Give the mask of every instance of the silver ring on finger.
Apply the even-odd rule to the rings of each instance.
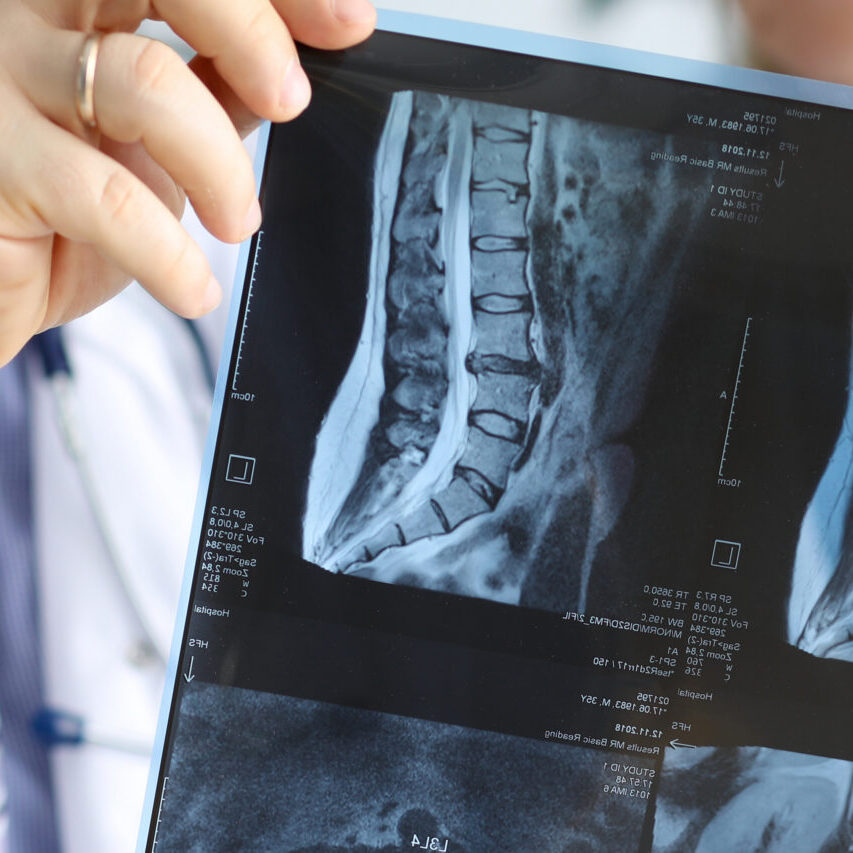
[[[78,57],[75,91],[75,105],[77,113],[82,123],[89,128],[97,128],[94,99],[94,88],[99,50],[104,34],[99,32],[87,34]]]

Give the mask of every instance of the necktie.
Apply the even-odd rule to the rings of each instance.
[[[30,721],[42,703],[42,682],[38,639],[29,447],[29,415],[23,356],[19,356],[11,365],[0,369],[0,754],[1,790],[5,782],[7,800],[5,816],[0,813],[0,828],[5,817],[8,821],[6,845],[9,853],[56,853],[58,846],[47,752],[31,731]]]

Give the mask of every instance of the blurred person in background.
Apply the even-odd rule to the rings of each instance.
[[[796,75],[846,84],[853,84],[853,5],[847,0],[811,0],[805,3],[794,0],[739,0],[748,21],[754,49],[754,62],[760,66]]]
[[[141,91],[136,71],[143,46],[130,35],[112,35],[98,47],[96,116],[101,136],[85,124],[75,105],[74,74],[86,31],[135,29],[149,4],[122,0],[0,0],[0,131],[0,364],[25,350],[0,372],[0,853],[112,853],[133,848],[168,653],[211,398],[211,378],[226,324],[224,308],[190,326],[169,309],[196,316],[217,301],[218,287],[208,284],[210,268],[225,286],[233,279],[237,254],[215,238],[238,241],[257,226],[249,166],[223,116],[245,132],[259,115],[281,121],[298,113],[308,96],[303,84],[280,86],[292,49],[278,17],[240,38],[233,22],[262,7],[276,8],[297,38],[324,47],[344,46],[367,36],[374,20],[366,4],[340,5],[335,19],[326,0],[255,0],[232,4],[195,0],[162,0],[156,10],[202,54],[192,67],[223,107],[224,113],[161,52],[152,55],[179,84]],[[742,33],[733,0],[530,0],[524,4],[483,0],[389,0],[384,6],[721,61],[740,61]],[[847,82],[853,78],[853,6],[843,0],[741,0],[756,55],[775,69]],[[93,171],[117,162],[151,188],[151,195],[89,196],[93,178],[81,183],[73,170],[78,157]],[[128,272],[142,279],[167,309],[134,284],[96,310],[64,327],[59,350],[55,335],[25,343],[34,332],[81,314],[122,288]],[[189,209],[183,223],[203,248],[174,252],[183,237],[163,215],[180,211],[183,196],[162,166],[182,183],[199,213]],[[65,711],[85,721],[69,738],[80,743],[50,746]],[[111,202],[125,239],[97,217]],[[171,270],[154,269],[166,246],[176,254]],[[42,721],[41,736],[33,735],[32,719]],[[189,160],[210,174],[207,183]],[[213,35],[198,24],[215,22]],[[92,164],[96,146],[104,157]]]

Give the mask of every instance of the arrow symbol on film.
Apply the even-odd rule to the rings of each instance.
[[[697,747],[694,745],[681,742],[676,738],[669,742],[669,746],[673,748],[687,748],[694,749]]]
[[[785,164],[783,160],[780,167],[779,175],[774,181],[775,185],[781,189],[785,182],[783,175],[784,175],[784,166]]]
[[[192,672],[193,668],[194,660],[194,656],[191,656],[191,659],[189,667],[188,672],[183,674],[184,679],[189,684],[195,677]]]

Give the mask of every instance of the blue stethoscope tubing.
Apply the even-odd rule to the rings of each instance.
[[[32,345],[38,354],[43,372],[51,388],[57,408],[57,416],[64,443],[77,471],[113,573],[142,633],[141,651],[144,657],[165,666],[166,656],[159,648],[153,631],[135,594],[96,486],[83,437],[78,427],[71,402],[73,372],[60,326],[41,333],[33,338]],[[92,744],[130,753],[148,755],[151,747],[123,737],[90,731],[82,716],[61,709],[41,708],[31,721],[33,730],[44,746],[77,746]],[[198,355],[203,375],[212,395],[215,384],[215,371],[197,324],[190,320],[181,320]]]

